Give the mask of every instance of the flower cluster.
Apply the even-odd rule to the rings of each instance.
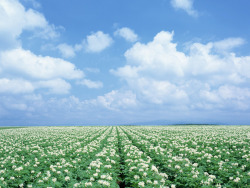
[[[152,188],[199,187],[247,187],[249,183],[250,173],[249,169],[250,151],[250,144],[249,140],[250,130],[250,126],[115,126],[108,126],[87,127],[32,127],[12,129],[0,129],[0,187],[93,187],[98,188],[109,187],[113,188],[126,187],[132,187],[136,188],[145,187]]]
[[[133,144],[142,150],[158,163],[161,168],[164,172],[168,172],[169,180],[178,185],[183,186],[188,184],[192,187],[209,186],[240,186],[244,187],[248,184],[247,182],[249,170],[246,166],[249,162],[250,153],[249,148],[249,138],[250,126],[166,126],[164,127],[123,127],[123,129],[129,137]],[[228,183],[228,177],[233,176],[232,179]]]

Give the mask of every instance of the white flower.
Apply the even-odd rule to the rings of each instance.
[[[52,181],[55,182],[57,181],[57,178],[52,178]]]
[[[110,180],[112,180],[112,178],[113,177],[109,176],[105,179]]]
[[[76,183],[72,186],[77,187],[81,184],[80,183]]]
[[[147,180],[148,185],[149,184],[152,184],[152,181],[151,180]]]
[[[175,165],[176,170],[177,169],[180,169],[180,166],[179,165]]]
[[[106,165],[103,167],[108,168],[109,168],[109,169],[113,167],[110,165]]]
[[[145,183],[144,182],[140,182],[139,181],[138,186],[144,187],[145,185]]]
[[[104,185],[108,186],[109,188],[110,184],[108,181],[103,180],[99,180],[98,183]]]
[[[171,184],[171,188],[175,188],[176,186],[173,184]]]
[[[238,177],[232,181],[234,181],[234,182],[238,183],[240,180],[240,178]]]
[[[217,188],[221,188],[221,184],[216,184],[216,186]]]
[[[85,187],[89,187],[88,186],[92,187],[92,183],[90,182],[86,182],[85,185]]]
[[[65,181],[69,181],[70,179],[69,175],[68,177],[67,175],[65,178]]]
[[[196,167],[198,166],[198,163],[194,163],[193,166]]]
[[[214,175],[209,175],[208,177],[212,179],[216,179],[216,176]]]
[[[158,169],[153,165],[152,164],[151,170],[155,172],[158,172]]]
[[[194,178],[197,178],[198,177],[196,173],[195,175],[191,176]]]
[[[15,171],[19,171],[23,170],[23,169],[22,165],[21,167],[16,168]]]
[[[108,176],[105,175],[101,175],[101,178],[104,179]]]
[[[134,175],[134,179],[136,180],[140,178],[138,175]]]

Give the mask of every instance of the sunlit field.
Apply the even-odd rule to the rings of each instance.
[[[250,144],[250,126],[107,126],[93,127],[88,126],[84,127],[33,127],[10,129],[0,129],[0,187],[92,187],[96,188],[103,187],[149,187],[172,187],[246,187],[250,185],[250,170],[249,166],[250,152],[249,148]]]

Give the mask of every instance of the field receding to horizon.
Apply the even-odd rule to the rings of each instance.
[[[247,187],[250,183],[250,126],[89,126],[73,127],[20,127],[0,129],[0,187],[81,187],[92,187],[96,188],[107,187],[117,188],[122,187],[173,188],[178,187]]]

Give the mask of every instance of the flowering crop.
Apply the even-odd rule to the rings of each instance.
[[[157,188],[164,187],[245,187],[249,186],[250,172],[250,152],[249,148],[250,130],[250,126],[146,126],[131,126],[103,127],[35,127],[11,129],[0,129],[0,188],[11,187],[111,187],[153,187]]]

